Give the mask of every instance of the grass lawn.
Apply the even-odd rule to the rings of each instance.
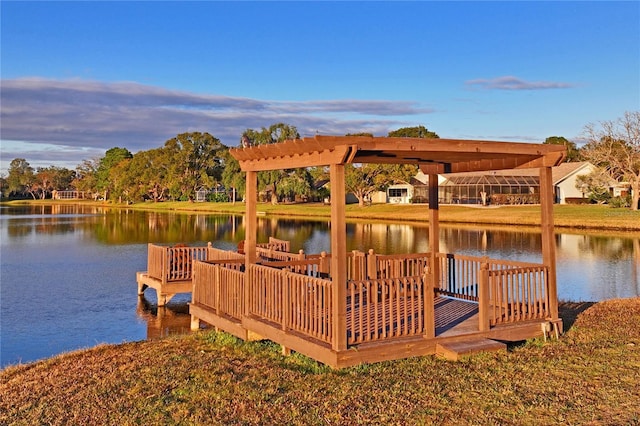
[[[296,354],[284,358],[276,345],[265,342],[244,343],[226,334],[208,331],[160,340],[101,346],[30,364],[9,367],[0,372],[0,424],[32,425],[39,424],[125,425],[130,424],[306,424],[352,425],[357,424],[501,424],[528,425],[603,424],[640,424],[640,297],[592,304],[565,304],[561,306],[561,315],[569,329],[559,340],[544,341],[536,339],[511,347],[507,353],[480,354],[455,363],[429,356],[361,366],[334,371]]]

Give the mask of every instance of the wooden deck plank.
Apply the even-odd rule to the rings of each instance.
[[[494,340],[483,338],[473,338],[468,340],[441,342],[436,345],[436,354],[450,360],[456,361],[465,356],[481,352],[487,352],[506,351],[507,347],[505,343],[499,342]]]

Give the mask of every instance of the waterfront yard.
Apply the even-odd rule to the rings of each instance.
[[[592,304],[563,304],[560,311],[568,331],[558,341],[531,340],[502,354],[482,354],[454,363],[429,356],[362,366],[334,371],[298,355],[283,357],[277,346],[267,343],[246,343],[224,334],[208,331],[159,341],[100,346],[93,349],[63,355],[37,363],[10,367],[0,373],[0,424],[360,424],[640,424],[640,393],[637,386],[640,373],[640,297]]]

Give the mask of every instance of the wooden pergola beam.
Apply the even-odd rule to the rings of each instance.
[[[314,137],[246,148],[230,149],[231,154],[238,160],[243,171],[257,171],[287,169],[335,164],[358,163],[397,164],[416,164],[427,174],[435,174],[493,170],[512,168],[550,167],[560,164],[566,155],[564,146],[511,142],[477,141],[446,139],[428,139],[408,138],[316,136]]]

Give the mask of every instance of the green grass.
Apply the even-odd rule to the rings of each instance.
[[[342,425],[365,424],[515,424],[519,425],[594,424],[640,424],[640,325],[640,298],[589,304],[573,304],[561,307],[561,314],[571,329],[557,341],[530,340],[501,354],[481,354],[452,363],[430,356],[366,365],[335,371],[300,355],[282,356],[277,345],[267,342],[243,342],[226,334],[208,331],[156,341],[101,346],[30,364],[9,367],[0,372],[0,424],[32,425],[41,424],[125,425],[130,424],[319,424]]]
[[[589,229],[601,231],[640,231],[640,211],[618,208],[613,208],[603,205],[555,205],[554,210],[554,221],[557,228],[574,229]],[[506,226],[521,226],[538,227],[540,223],[540,206],[518,206],[480,207],[442,205],[438,211],[441,224],[456,224]],[[376,204],[364,207],[352,204],[346,206],[347,220],[357,220],[409,222],[428,223],[428,206],[423,204],[398,205],[394,204]],[[103,203],[106,206],[158,211],[168,211],[245,214],[245,203],[203,203],[181,202],[163,202],[161,203],[139,203],[127,206]],[[291,204],[282,204],[258,203],[257,210],[267,215],[325,219],[330,217],[330,206],[319,203]],[[49,201],[28,201],[29,204],[53,203]],[[78,204],[78,202],[55,202],[58,203]]]

